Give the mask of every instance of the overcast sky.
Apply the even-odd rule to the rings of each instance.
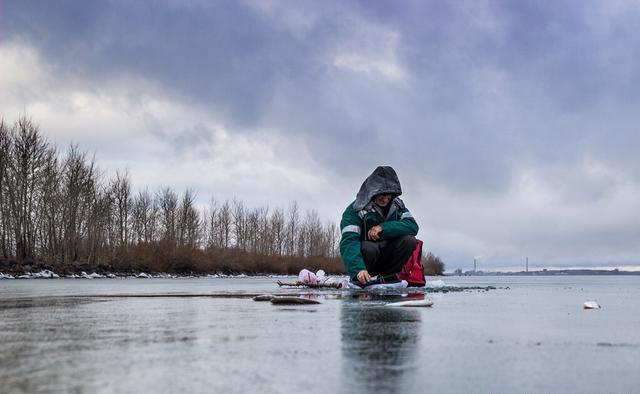
[[[44,135],[63,149],[73,141],[92,154],[107,174],[127,168],[135,188],[168,185],[180,191],[193,186],[202,202],[236,196],[251,206],[286,206],[294,199],[305,209],[316,209],[324,219],[337,222],[363,181],[377,165],[393,165],[403,185],[403,199],[418,221],[425,249],[442,257],[449,269],[470,269],[476,256],[482,269],[521,268],[527,255],[532,267],[640,265],[640,3],[633,1],[266,1],[161,0],[157,1],[52,1],[0,0],[0,114],[9,124],[25,113],[38,123]]]

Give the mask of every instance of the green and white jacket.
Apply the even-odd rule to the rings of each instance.
[[[362,241],[367,240],[367,231],[378,224],[382,229],[380,236],[381,240],[388,240],[407,235],[416,235],[419,228],[417,223],[401,199],[397,197],[401,192],[400,184],[394,170],[390,167],[378,167],[364,182],[355,201],[348,206],[343,213],[340,225],[341,231],[340,252],[347,274],[352,278],[356,276],[358,272],[366,268],[360,249]],[[374,196],[387,193],[396,196],[390,203],[389,209],[385,217],[382,209],[371,201]]]

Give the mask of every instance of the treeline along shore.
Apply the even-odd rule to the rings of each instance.
[[[38,126],[30,118],[22,117],[11,125],[0,119],[0,272],[20,273],[48,269],[61,274],[76,274],[81,272],[114,273],[159,272],[179,274],[235,273],[256,274],[297,274],[302,268],[323,269],[329,273],[342,274],[344,270],[338,254],[339,229],[334,222],[322,222],[315,210],[302,212],[295,201],[285,209],[267,207],[249,208],[239,199],[217,201],[212,198],[206,208],[200,208],[195,204],[196,193],[190,188],[180,194],[167,186],[152,192],[147,188],[134,192],[127,172],[118,172],[112,177],[104,177],[93,159],[72,144],[64,155],[41,134]]]

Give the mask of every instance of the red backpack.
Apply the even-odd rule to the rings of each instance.
[[[423,242],[417,238],[416,247],[401,270],[401,272],[397,274],[398,279],[407,281],[410,287],[421,287],[425,286],[425,280],[423,266],[421,256],[422,258],[422,248]]]

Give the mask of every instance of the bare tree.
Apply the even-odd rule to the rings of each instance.
[[[194,205],[195,194],[191,189],[187,189],[184,194],[178,210],[178,221],[177,225],[178,235],[178,241],[180,245],[190,247],[195,249],[200,243],[200,225],[201,227],[200,217]]]
[[[9,163],[11,159],[11,146],[10,129],[5,125],[4,119],[0,119],[0,252],[5,259],[12,255],[10,236],[10,213],[7,195],[8,191],[7,189],[8,169]]]
[[[116,172],[116,176],[111,182],[110,188],[114,203],[114,219],[116,234],[117,247],[127,247],[129,243],[129,232],[131,204],[132,203],[130,182],[128,172],[125,171],[124,173]]]
[[[40,186],[43,180],[47,143],[41,136],[38,128],[29,118],[23,117],[16,122],[11,131],[11,138],[6,185],[7,197],[9,209],[9,215],[14,236],[16,252],[16,257],[21,261],[28,257],[34,257],[36,212],[35,207],[37,195],[41,190]]]
[[[219,214],[217,224],[218,222],[220,242],[219,243],[222,247],[227,248],[231,247],[232,222],[232,218],[231,207],[229,201],[225,200],[224,204],[221,206]]]
[[[77,261],[80,257],[82,242],[87,237],[89,222],[89,217],[94,201],[93,194],[96,181],[95,166],[93,161],[88,161],[85,154],[79,151],[77,146],[71,145],[64,161],[61,179],[61,191],[62,211],[61,216],[63,244],[58,257],[59,261]]]
[[[37,227],[39,250],[40,255],[49,261],[53,261],[62,256],[62,241],[63,229],[60,225],[63,221],[63,199],[61,191],[62,176],[63,170],[59,162],[55,148],[47,149],[44,172],[44,181],[42,185],[42,191],[38,205],[39,210]]]
[[[220,238],[217,233],[221,230],[218,225],[219,217],[219,213],[220,209],[217,202],[213,196],[210,200],[209,206],[204,215],[204,222],[206,225],[206,231],[205,229],[206,237],[206,248],[210,249],[215,248],[220,248],[221,246],[218,242]]]
[[[240,248],[238,249],[246,250],[247,245],[246,234],[247,233],[246,226],[246,217],[244,203],[236,198],[232,199],[232,207],[233,231],[235,242],[235,247]]]
[[[297,239],[297,254],[301,256],[319,256],[323,255],[323,242],[324,230],[317,213],[314,209],[306,212],[305,218],[299,227]]]
[[[167,187],[160,190],[156,196],[157,203],[159,211],[159,216],[161,231],[161,239],[172,241],[176,241],[177,207],[178,209],[178,197],[174,191]]]
[[[246,237],[246,251],[253,253],[257,253],[258,235],[258,219],[259,213],[258,209],[253,209],[248,211],[245,217],[245,222],[244,229]]]
[[[270,254],[271,250],[271,245],[273,237],[270,227],[269,212],[269,206],[265,206],[258,209],[257,221],[258,227],[257,241],[258,243],[258,253],[265,255]]]
[[[95,182],[90,189],[89,196],[90,206],[87,233],[87,244],[88,262],[93,263],[112,255],[113,250],[110,236],[112,224],[112,216],[113,205],[111,193],[104,187]]]
[[[148,243],[152,241],[154,232],[155,212],[153,199],[147,187],[143,190],[138,192],[132,203],[132,238],[137,243]]]
[[[287,215],[286,234],[286,254],[291,256],[296,254],[296,244],[298,240],[299,210],[297,202],[293,201],[290,205]]]
[[[423,262],[425,273],[426,275],[431,276],[444,275],[445,266],[444,262],[439,257],[434,255],[434,254],[430,252],[425,256],[423,256]]]
[[[323,255],[329,257],[334,257],[338,256],[339,252],[339,248],[340,234],[339,227],[334,222],[328,221],[325,226],[325,231],[326,247],[325,251]]]
[[[276,208],[271,216],[270,221],[271,248],[270,254],[281,256],[284,251],[284,242],[285,238],[284,227],[284,214],[281,208]]]

